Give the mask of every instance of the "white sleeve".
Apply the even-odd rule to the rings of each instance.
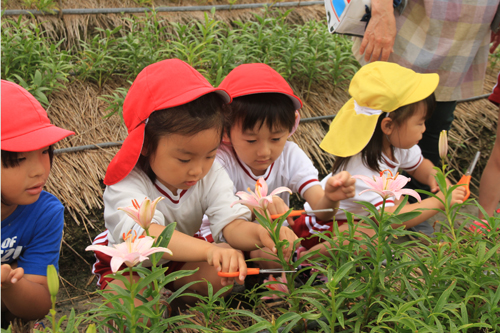
[[[103,197],[104,205],[104,215],[105,225],[109,232],[109,241],[113,244],[119,243],[123,241],[122,237],[123,233],[126,233],[131,230],[135,230],[140,235],[145,231],[137,223],[124,212],[117,208],[132,206],[132,200],[136,199],[140,204],[146,197],[152,200],[157,198],[150,198],[148,194],[148,182],[152,183],[145,174],[142,175],[134,169],[125,179],[113,185],[106,187]],[[164,216],[160,211],[156,210],[152,222],[165,226],[165,220]]]
[[[417,169],[424,159],[420,148],[418,145],[416,145],[409,149],[402,149],[401,152],[400,163],[401,161],[400,168],[406,171],[413,171]]]
[[[217,151],[216,157],[216,161],[223,167],[231,180],[236,179],[237,172],[235,162],[235,158],[232,152],[231,147],[222,144]],[[233,180],[233,193],[236,193],[237,191],[235,182]]]
[[[292,142],[287,142],[286,152],[283,157],[285,159],[284,164],[288,168],[289,184],[283,184],[288,187],[295,193],[299,193],[303,198],[303,194],[310,188],[316,185],[320,185],[318,178],[318,172],[311,161],[302,149],[296,144]]]
[[[238,219],[251,221],[251,211],[245,206],[240,204],[236,204],[231,208],[231,204],[240,199],[233,194],[233,184],[227,173],[216,161],[211,170],[205,177],[206,181],[205,183],[206,187],[204,190],[204,198],[206,205],[205,213],[209,220],[213,238],[215,242],[219,242],[223,241],[222,231],[226,225]]]

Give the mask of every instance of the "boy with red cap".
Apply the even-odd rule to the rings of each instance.
[[[268,65],[260,63],[240,65],[230,72],[218,87],[226,90],[235,99],[227,108],[229,114],[222,145],[217,154],[217,161],[223,165],[235,185],[234,191],[244,191],[248,188],[254,189],[257,179],[263,177],[271,191],[282,186],[290,188],[292,192],[300,194],[315,209],[332,208],[331,212],[318,213],[325,220],[331,219],[341,200],[354,196],[354,181],[346,171],[341,172],[330,179],[324,190],[318,180],[318,172],[312,162],[297,144],[287,140],[297,129],[300,118],[299,110],[302,106],[302,102],[294,93],[284,78]],[[268,208],[270,214],[282,214],[289,210],[289,192],[279,193]],[[251,257],[265,257],[264,252],[258,250],[251,253]],[[206,219],[200,235],[207,236]],[[265,261],[258,264],[266,265],[272,262]],[[293,225],[293,220],[289,217],[288,222]]]
[[[23,88],[14,83],[2,79],[1,84],[1,162],[1,278],[2,321],[18,317],[28,320],[41,318],[48,313],[51,307],[50,295],[48,290],[46,273],[48,265],[53,265],[58,269],[59,252],[64,222],[64,207],[57,198],[43,190],[51,169],[53,153],[53,144],[75,133],[51,124],[46,112],[35,98]]]

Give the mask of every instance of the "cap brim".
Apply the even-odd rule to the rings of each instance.
[[[2,150],[17,152],[24,152],[37,150],[52,145],[61,140],[67,137],[76,134],[72,131],[63,129],[51,124],[50,124],[45,127],[41,128],[29,133],[23,134],[13,138],[6,139],[2,138],[1,144]]]
[[[413,92],[404,100],[400,102],[400,106],[412,104],[420,101],[425,99],[433,93],[436,89],[439,83],[439,75],[435,73],[429,73],[425,74],[420,74],[420,83],[416,84]]]
[[[104,180],[104,184],[108,185],[112,185],[117,183],[126,177],[136,165],[141,153],[144,141],[145,123],[142,123],[131,131],[124,141],[120,149],[108,166]]]
[[[357,114],[354,108],[354,100],[352,97],[340,110],[332,122],[329,130],[321,142],[320,147],[325,151],[336,156],[343,157],[352,156],[360,152],[368,143],[373,135],[378,119],[379,115],[373,115]]]

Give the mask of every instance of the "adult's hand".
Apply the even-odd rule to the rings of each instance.
[[[396,35],[396,24],[393,5],[393,0],[372,0],[371,17],[365,32],[360,48],[360,54],[365,54],[365,60],[371,62],[379,60],[383,61],[387,61],[390,55],[393,51],[393,47]]]
[[[492,31],[491,34],[491,44],[489,52],[493,54],[500,43],[500,31],[496,33]]]

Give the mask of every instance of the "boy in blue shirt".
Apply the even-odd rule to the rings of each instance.
[[[51,305],[46,276],[47,266],[51,264],[58,268],[59,252],[64,222],[64,208],[57,198],[43,190],[51,169],[53,153],[53,144],[75,133],[52,125],[40,103],[28,92],[18,85],[2,79],[1,84],[1,236],[1,300],[2,322],[17,317],[27,320],[42,318],[50,310]]]

